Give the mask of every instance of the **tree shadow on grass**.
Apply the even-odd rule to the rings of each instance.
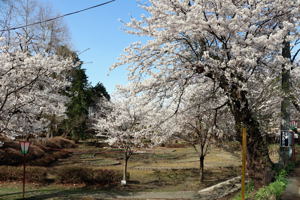
[[[91,196],[96,198],[99,199],[113,198],[117,198],[117,196],[128,196],[133,195],[129,192],[125,191],[111,191],[99,190],[83,188],[77,188],[75,189],[64,189],[66,190],[52,189],[30,190],[25,193],[26,200],[43,200],[52,198],[67,199],[79,199],[83,197]],[[14,199],[19,200],[23,199],[22,196],[22,192],[14,192],[16,193],[0,194],[0,199]]]
[[[23,193],[21,192],[9,192],[11,193],[4,194],[0,194],[0,198],[1,200],[4,199],[23,199],[22,196]],[[25,196],[27,196],[31,194],[32,193],[38,193],[36,192],[40,193],[47,192],[56,191],[56,189],[42,189],[40,190],[30,190],[25,192]]]
[[[82,188],[76,188],[78,189],[55,190],[47,191],[47,193],[42,193],[42,195],[40,190],[32,191],[30,192],[36,192],[39,194],[27,194],[28,198],[25,199],[32,200],[41,200],[54,198],[65,199],[81,199],[82,197],[86,197],[88,196],[99,199],[108,198],[117,198],[117,196],[131,196],[130,192],[124,191],[117,191],[101,190]]]

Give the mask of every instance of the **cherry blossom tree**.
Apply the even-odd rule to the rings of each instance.
[[[179,116],[175,118],[176,120],[176,124],[180,132],[174,133],[175,137],[182,139],[189,144],[193,146],[198,155],[199,159],[199,167],[200,182],[203,182],[204,178],[204,160],[208,152],[210,146],[216,138],[216,133],[217,133],[213,124],[214,116],[213,112],[209,111],[206,113],[200,111],[201,107],[199,104],[198,107],[191,110],[187,110],[186,112],[182,112]]]
[[[145,127],[144,119],[145,113],[145,109],[138,105],[136,102],[139,102],[134,98],[125,98],[121,96],[110,102],[107,101],[106,104],[101,103],[102,108],[100,112],[104,114],[105,117],[98,118],[94,128],[102,135],[105,135],[107,138],[107,142],[112,146],[117,147],[123,150],[124,156],[124,160],[123,177],[122,184],[126,184],[127,178],[128,161],[136,150],[141,147],[145,147],[151,144],[145,142],[148,138],[148,133]]]
[[[150,38],[146,43],[137,42],[125,49],[125,54],[120,57],[120,62],[116,63],[112,68],[122,65],[128,65],[130,84],[127,91],[133,95],[138,95],[157,107],[167,107],[171,104],[178,104],[175,110],[177,114],[182,103],[182,98],[191,84],[216,84],[215,92],[219,94],[221,105],[217,104],[215,109],[224,104],[229,108],[235,122],[236,138],[241,141],[240,133],[242,127],[246,127],[248,135],[248,165],[249,175],[254,181],[256,188],[271,181],[272,175],[272,163],[268,154],[268,146],[265,138],[266,134],[262,120],[267,114],[274,115],[280,112],[280,107],[274,105],[281,100],[280,92],[271,92],[280,89],[281,83],[282,65],[284,69],[293,70],[298,68],[300,62],[291,62],[283,56],[282,49],[286,43],[294,43],[299,37],[299,21],[300,1],[268,0],[235,1],[227,0],[149,0],[149,5],[141,6],[149,13],[139,19],[132,18],[130,22],[126,24],[128,33]],[[295,50],[294,58],[300,52]]]
[[[232,117],[225,104],[220,104],[220,98],[217,98],[215,91],[215,84],[204,84],[202,85],[192,85],[188,90],[194,91],[191,93],[186,93],[182,98],[182,103],[176,115],[168,123],[173,123],[171,127],[172,129],[171,138],[173,137],[179,138],[185,141],[193,147],[197,153],[199,158],[199,168],[200,182],[204,181],[204,160],[209,150],[210,146],[214,143],[216,144],[219,139],[223,140],[227,137],[234,134],[227,131],[234,128],[232,121]],[[174,110],[169,112],[174,114]],[[219,108],[215,106],[219,104]],[[224,120],[225,115],[227,120]]]
[[[66,60],[56,56],[47,56],[38,54],[30,55],[26,52],[15,51],[11,52],[6,51],[6,47],[4,46],[0,52],[0,64],[1,62],[0,77],[0,134],[11,137],[19,135],[38,134],[45,132],[49,123],[49,116],[53,115],[64,116],[66,97],[60,93],[65,87],[69,85],[66,74],[74,65],[70,60]]]

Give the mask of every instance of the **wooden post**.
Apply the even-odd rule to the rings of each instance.
[[[245,200],[245,179],[246,165],[246,161],[247,145],[247,139],[246,128],[242,128],[242,179],[241,188],[242,196],[242,200]]]

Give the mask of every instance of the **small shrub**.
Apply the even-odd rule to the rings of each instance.
[[[6,148],[2,151],[0,153],[3,155],[1,156],[2,158],[0,162],[0,166],[1,164],[4,165],[16,165],[20,164],[20,161],[21,163],[23,158],[22,153],[21,155],[19,148],[18,150],[13,148],[7,147],[9,148]]]
[[[31,165],[40,166],[50,166],[48,165],[58,160],[59,159],[68,157],[70,154],[70,152],[62,150],[60,150],[58,151],[50,152],[44,155],[43,157],[32,160],[30,162]]]
[[[118,171],[110,170],[100,170],[98,169],[93,171],[93,178],[91,183],[93,184],[102,185],[112,185],[120,182],[122,178],[122,173]],[[128,180],[129,178],[129,172],[128,174]],[[87,183],[85,184],[90,184],[88,183]]]
[[[90,179],[92,175],[92,170],[87,168],[77,167],[62,167],[58,169],[56,173],[57,173],[57,181],[60,183],[77,184],[84,183],[85,181]]]
[[[26,169],[26,173],[27,175],[26,180],[29,182],[39,183],[43,183],[47,182],[47,175],[48,169],[43,167],[27,167]]]
[[[254,191],[254,183],[251,179],[249,182],[249,183],[246,184],[245,191],[245,198],[247,199],[251,199],[250,197],[251,195]],[[240,191],[236,196],[231,199],[232,200],[240,200],[242,199]]]
[[[32,165],[39,166],[47,166],[51,163],[55,162],[56,160],[55,156],[54,158],[52,154],[47,154],[42,157],[41,158],[30,161],[31,166]]]
[[[98,170],[88,168],[78,167],[64,167],[57,170],[57,181],[60,183],[84,184],[89,185],[113,185],[120,182],[122,178],[122,173],[118,171],[97,169]]]
[[[23,172],[21,168],[22,167],[5,166],[1,166],[0,169],[0,180],[3,181],[17,181],[22,179]]]
[[[66,139],[67,138],[59,137],[53,137],[55,138],[50,138],[44,141],[44,145],[47,147],[56,149],[71,148],[75,148],[77,146],[74,142],[74,141]]]
[[[22,181],[23,179],[23,167],[7,166],[1,166],[0,169],[0,181]],[[47,173],[48,169],[47,168],[37,167],[26,167],[26,181],[28,182],[41,183],[45,183],[47,178]]]

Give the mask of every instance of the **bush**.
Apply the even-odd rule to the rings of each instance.
[[[23,157],[19,150],[9,147],[8,147],[4,149],[0,149],[0,154],[1,156],[0,165],[19,165],[22,161]]]
[[[73,167],[73,166],[71,167],[62,167],[57,169],[56,173],[57,177],[57,181],[60,183],[65,183],[78,184],[86,182],[84,181],[91,178],[88,176],[92,176],[91,170],[87,168],[77,167]]]
[[[58,160],[59,159],[63,158],[67,158],[71,153],[67,151],[61,150],[52,152],[51,151],[46,153],[43,157],[35,159],[36,160],[31,160],[30,163],[31,165],[40,166],[50,166],[48,165]]]
[[[7,166],[0,166],[0,180],[3,181],[17,181],[22,180],[23,174],[23,168],[19,167]]]
[[[27,163],[30,165],[43,166],[47,166],[53,162],[60,158],[64,158],[68,157],[71,153],[62,149],[58,148],[52,148],[45,146],[41,144],[34,144],[34,143],[30,145],[28,154],[26,156]],[[5,143],[0,149],[0,165],[9,165],[16,166],[22,164],[23,156],[20,151],[20,145],[18,141],[10,141]],[[75,145],[73,142],[63,138],[58,137],[58,138],[49,139],[50,143],[54,145],[51,146],[60,147],[72,147]]]
[[[46,183],[47,181],[47,175],[48,169],[44,167],[27,167],[26,170],[26,181],[30,182],[39,183]]]
[[[113,185],[121,181],[122,176],[121,172],[112,170],[93,169],[80,167],[62,167],[55,171],[57,171],[57,181],[60,183],[82,184],[91,185]]]
[[[273,182],[267,186],[261,188],[256,192],[255,196],[255,200],[261,200],[270,199],[270,197],[274,196],[277,198],[279,198],[282,193],[284,192],[288,182],[287,179],[287,174],[288,174],[287,170],[283,169],[282,169],[276,177],[276,181]],[[288,170],[290,170],[289,168]]]
[[[30,165],[39,166],[47,166],[52,163],[56,161],[56,159],[51,155],[53,154],[47,154],[42,157],[38,159],[30,161]]]
[[[251,179],[251,181],[248,181],[250,182],[246,184],[245,193],[245,199],[251,199],[250,197],[254,190],[254,183]],[[231,199],[232,200],[240,200],[242,199],[241,194],[242,193],[238,193],[236,196]]]
[[[18,167],[12,166],[0,166],[0,181],[22,181],[23,179],[23,168],[22,166]],[[47,168],[39,167],[26,167],[26,181],[28,182],[41,183],[45,183],[47,180],[47,173],[48,169]]]
[[[53,137],[55,138],[50,138],[46,140],[43,142],[46,147],[56,149],[71,148],[75,148],[77,146],[74,142],[74,141],[66,139],[67,138],[59,137]]]
[[[275,166],[274,170],[276,174],[274,182],[273,182],[266,186],[261,188],[255,193],[254,192],[254,186],[252,181],[251,180],[249,184],[247,184],[246,191],[246,199],[263,200],[275,198],[278,199],[282,194],[285,190],[288,182],[287,179],[288,173],[294,169],[295,165],[294,163],[291,163],[283,169],[278,165]],[[240,193],[231,200],[239,200],[241,199],[241,195]]]
[[[100,169],[96,170],[93,170],[93,176],[90,176],[91,179],[86,181],[85,183],[88,185],[95,185],[93,184],[102,185],[113,185],[120,182],[122,178],[122,173],[118,171],[110,170],[105,170]]]

